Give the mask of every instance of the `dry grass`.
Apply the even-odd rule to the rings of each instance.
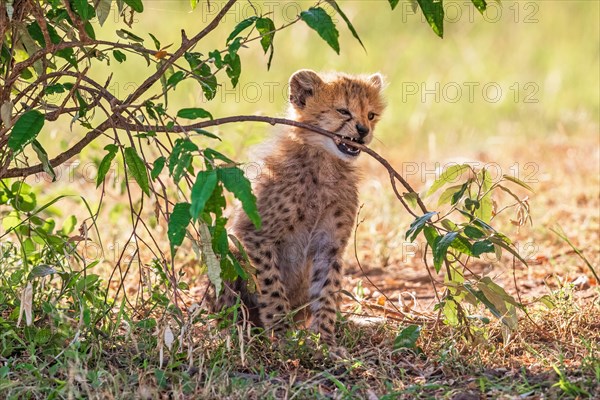
[[[507,257],[495,262],[474,264],[474,273],[490,276],[528,305],[527,313],[521,313],[519,327],[505,342],[500,322],[494,321],[488,325],[474,325],[474,337],[469,341],[458,331],[443,324],[432,310],[434,293],[419,252],[408,258],[402,239],[411,218],[403,212],[386,187],[386,175],[367,162],[362,219],[357,235],[358,264],[351,249],[347,252],[348,273],[343,287],[355,297],[346,296],[338,332],[340,343],[350,351],[348,360],[315,359],[313,350],[306,348],[301,338],[293,337],[282,347],[272,348],[268,341],[237,334],[226,339],[204,330],[204,341],[196,348],[197,358],[214,361],[201,367],[200,377],[208,383],[199,393],[205,398],[457,398],[533,398],[592,397],[600,395],[600,291],[589,269],[567,244],[548,229],[558,223],[597,268],[598,264],[599,184],[594,169],[598,164],[598,151],[590,137],[571,140],[557,135],[537,145],[540,157],[535,159],[539,169],[535,194],[530,197],[535,225],[518,230],[507,221],[496,221],[520,242],[532,244],[526,253],[530,266],[513,268],[512,260]],[[393,351],[394,340],[401,329],[412,323],[423,325],[418,344],[423,352]],[[490,154],[479,154],[485,163],[500,158],[509,166],[531,160],[522,143],[514,143]],[[535,300],[545,295],[556,306],[550,309]],[[588,277],[586,286],[574,286],[570,283],[583,276]],[[422,189],[423,183],[413,182],[414,186]]]

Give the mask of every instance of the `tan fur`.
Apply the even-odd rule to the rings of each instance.
[[[304,306],[313,317],[310,327],[329,343],[334,343],[334,325],[342,276],[342,257],[353,228],[358,206],[357,173],[354,163],[357,157],[342,152],[331,139],[307,130],[291,128],[276,143],[274,149],[264,160],[266,169],[255,183],[254,190],[263,227],[257,231],[244,212],[238,212],[232,230],[243,244],[257,272],[258,293],[249,294],[243,281],[229,282],[219,302],[220,306],[232,304],[235,299],[231,294],[240,295],[255,324],[279,333],[288,328],[281,320],[291,310]],[[290,100],[292,107],[292,117],[298,121],[314,125],[367,144],[372,140],[374,127],[385,106],[381,97],[382,83],[381,75],[363,76],[351,76],[344,74],[319,75],[312,71],[300,70],[290,78]]]

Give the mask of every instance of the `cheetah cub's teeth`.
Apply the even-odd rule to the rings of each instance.
[[[361,150],[355,147],[342,142],[336,144],[340,152],[352,156],[357,156],[360,154]],[[361,140],[354,138],[343,136],[344,139],[361,144]]]

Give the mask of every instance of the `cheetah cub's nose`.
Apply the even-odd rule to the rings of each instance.
[[[356,128],[361,139],[368,135],[369,131],[369,128],[361,124],[356,124]]]

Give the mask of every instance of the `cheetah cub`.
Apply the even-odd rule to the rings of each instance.
[[[264,160],[265,167],[254,187],[258,209],[262,219],[262,228],[257,230],[246,215],[240,211],[236,216],[233,231],[245,248],[257,274],[255,293],[249,293],[244,281],[228,282],[219,300],[221,306],[234,303],[236,296],[240,295],[253,323],[279,335],[288,328],[283,319],[290,310],[303,309],[295,317],[311,318],[310,329],[320,334],[322,340],[329,344],[334,344],[334,325],[341,286],[342,270],[342,256],[354,226],[358,205],[356,160],[361,150],[343,143],[337,144],[332,139],[304,129],[291,127],[277,141],[272,151]],[[381,75],[353,76],[339,73],[331,74],[318,74],[309,70],[300,70],[290,78],[290,96],[292,119],[319,127],[361,144],[369,144],[373,137],[373,130],[385,107],[381,93],[383,84]]]

